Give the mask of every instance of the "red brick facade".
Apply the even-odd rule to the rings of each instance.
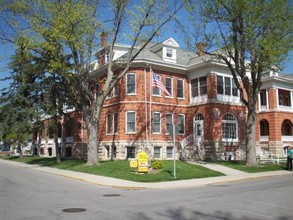
[[[194,53],[190,61],[183,65],[183,59],[179,60],[179,55],[187,56],[176,47],[168,45],[169,39],[161,44],[149,48],[147,52],[160,54],[160,48],[170,47],[174,54],[177,49],[177,60],[151,60],[141,57],[142,61],[131,68],[125,76],[118,83],[116,96],[111,96],[105,100],[99,123],[99,157],[104,160],[113,159],[124,159],[135,156],[138,151],[145,150],[154,158],[167,159],[173,159],[173,143],[166,126],[170,126],[170,119],[175,124],[179,124],[179,133],[176,138],[177,158],[182,150],[182,142],[190,136],[197,136],[201,142],[205,152],[205,158],[222,159],[227,159],[225,152],[230,152],[234,159],[240,159],[237,153],[239,149],[244,149],[245,140],[246,110],[239,97],[239,93],[233,88],[233,78],[227,67],[216,61],[207,62],[203,58]],[[259,106],[256,125],[256,146],[275,152],[282,153],[284,147],[293,145],[292,131],[293,113],[292,101],[293,93],[293,81],[285,82],[286,86],[282,88],[283,82],[267,77],[263,84],[263,103],[259,102]],[[66,156],[77,157],[84,157],[86,153],[86,129],[81,129],[74,133],[71,154]],[[162,91],[157,95],[151,95],[153,91],[151,77],[151,70],[159,76],[162,83],[166,85],[166,78],[168,78],[170,97]],[[127,94],[128,85],[127,78],[129,73],[134,83],[134,92]],[[98,68],[93,72],[98,80],[106,73]],[[98,54],[100,65],[105,63],[105,55]],[[72,114],[82,125],[81,114]],[[100,81],[92,81],[92,89]],[[127,127],[134,128],[134,132],[127,132]],[[277,101],[280,97],[284,97],[281,104]],[[65,157],[67,151],[63,147],[62,152]],[[99,90],[104,86],[99,83]],[[122,70],[116,69],[116,73]]]

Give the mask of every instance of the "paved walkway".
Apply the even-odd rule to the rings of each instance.
[[[102,186],[122,188],[133,189],[165,189],[193,187],[214,184],[221,184],[229,182],[251,179],[260,178],[283,175],[292,175],[293,173],[285,170],[283,171],[276,171],[256,173],[247,173],[216,164],[205,163],[201,164],[196,164],[222,173],[226,176],[203,178],[194,179],[186,180],[181,180],[164,182],[152,183],[146,183],[136,182],[124,180],[108,177],[100,176],[89,174],[66,170],[59,169],[46,167],[42,167],[37,165],[31,165],[10,161],[0,159],[0,167],[2,163],[8,163],[22,167],[24,167],[48,173],[78,180],[83,181]]]

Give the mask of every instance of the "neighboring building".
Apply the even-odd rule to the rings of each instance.
[[[178,44],[172,37],[162,42],[155,44],[150,44],[140,53],[127,73],[119,82],[105,100],[100,120],[99,131],[99,158],[105,160],[134,158],[140,150],[146,150],[152,158],[165,159],[174,159],[173,143],[170,133],[174,122],[178,127],[176,158],[181,155],[185,159],[238,159],[243,156],[245,142],[246,110],[245,106],[241,103],[238,91],[228,68],[224,63],[214,59],[203,53],[203,44],[198,44],[198,51],[193,52],[180,49]],[[293,146],[292,125],[293,119],[293,75],[273,75],[269,73],[263,77],[262,88],[259,97],[257,124],[257,146],[278,153],[283,153],[283,149],[289,146]],[[86,133],[85,129],[80,129],[71,134],[71,143],[67,142],[66,136],[63,132],[61,144],[61,152],[63,156],[72,157],[86,157]],[[103,85],[99,83],[106,73],[108,57],[107,52],[109,48],[106,42],[107,35],[102,35],[101,49],[96,53],[97,60],[93,65],[92,73],[96,76],[89,87],[97,96]],[[130,46],[116,45],[114,56],[115,61],[123,60],[127,55]],[[153,86],[151,76],[153,72],[158,76],[160,81],[164,84],[169,94]],[[81,114],[72,112],[72,117],[82,124]],[[123,70],[123,66],[116,65],[114,70],[116,74]],[[47,150],[50,143],[50,138],[44,142]],[[39,140],[36,149],[40,149],[41,140]]]

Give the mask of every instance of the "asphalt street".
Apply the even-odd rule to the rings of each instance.
[[[155,219],[183,219],[226,220],[230,219],[237,220],[256,220],[267,219],[286,220],[293,219],[293,175],[286,175],[274,176],[230,182],[217,183],[199,186],[184,188],[146,189],[132,190],[125,188],[119,188],[97,185],[92,183],[44,172],[40,169],[33,169],[6,163],[0,163],[0,220],[48,219],[65,220],[85,219],[89,220],[94,219],[148,220]]]

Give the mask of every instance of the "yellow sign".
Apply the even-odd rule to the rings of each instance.
[[[138,165],[137,160],[130,160],[130,167],[133,168],[137,168]]]
[[[141,172],[146,172],[147,174],[148,170],[148,154],[145,152],[142,152],[138,153],[138,170],[136,171]]]

